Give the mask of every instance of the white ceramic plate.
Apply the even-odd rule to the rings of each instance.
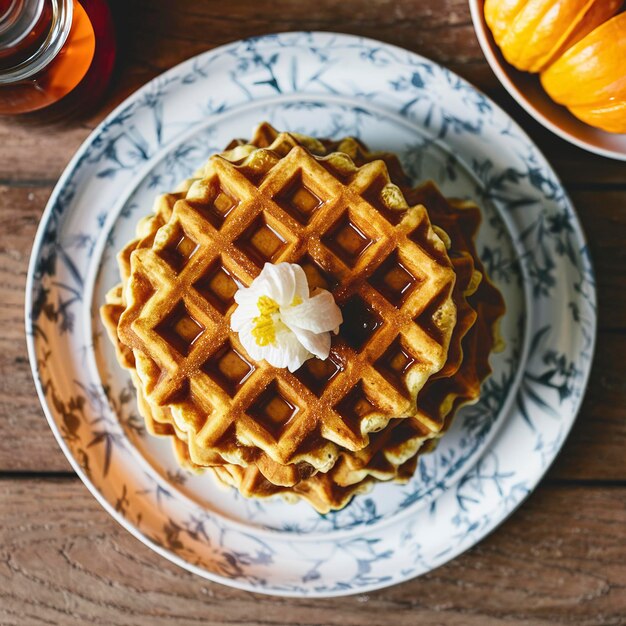
[[[520,71],[506,62],[494,40],[484,18],[484,0],[469,0],[470,10],[475,31],[480,45],[490,66],[502,84],[516,101],[541,124],[565,140],[585,150],[616,160],[626,160],[626,134],[614,134],[593,127],[579,120],[564,107],[554,102],[543,89],[536,75]]]
[[[113,112],[86,141],[61,177],[42,219],[31,258],[26,303],[28,347],[37,388],[50,425],[73,467],[106,510],[143,542],[172,561],[200,575],[236,587],[272,594],[324,596],[361,592],[400,582],[436,567],[475,544],[507,516],[535,486],[562,445],[578,410],[589,372],[595,336],[595,296],[593,276],[583,235],[566,193],[541,154],[514,122],[483,95],[450,71],[412,53],[371,40],[327,33],[286,33],[237,42],[193,58],[146,85]],[[464,409],[435,452],[424,457],[413,480],[406,486],[382,484],[341,511],[321,517],[306,504],[288,505],[279,500],[251,501],[216,487],[209,476],[188,477],[175,464],[169,442],[146,435],[127,376],[117,365],[96,312],[107,290],[119,280],[114,254],[133,234],[136,221],[149,212],[155,194],[169,190],[234,137],[246,137],[262,119],[281,128],[325,137],[359,136],[373,148],[397,151],[414,180],[435,179],[446,194],[473,198],[484,208],[485,220],[479,238],[480,255],[505,296],[508,308],[502,327],[507,349],[491,361],[495,372],[485,384],[479,404]]]

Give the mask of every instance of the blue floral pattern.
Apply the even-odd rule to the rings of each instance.
[[[50,425],[75,469],[105,508],[140,539],[171,560],[203,576],[245,589],[287,595],[341,595],[393,584],[432,569],[476,543],[516,507],[538,482],[568,433],[584,393],[595,340],[595,285],[587,248],[570,201],[544,158],[514,122],[478,91],[451,72],[415,54],[371,40],[327,33],[288,33],[244,40],[198,56],[152,81],[108,117],[83,146],[60,180],[42,220],[31,261],[27,294],[27,331],[34,376]],[[485,218],[479,241],[481,256],[506,296],[508,311],[503,327],[507,350],[493,359],[494,375],[485,383],[479,404],[465,408],[434,454],[424,457],[413,480],[405,486],[380,485],[339,512],[320,517],[303,505],[247,501],[233,492],[217,492],[206,477],[189,477],[176,467],[166,441],[147,436],[128,380],[117,366],[96,314],[106,290],[118,280],[114,257],[158,192],[169,190],[234,136],[245,136],[263,118],[278,127],[320,136],[358,135],[373,147],[395,150],[414,179],[434,178],[446,194],[475,199],[483,207]]]

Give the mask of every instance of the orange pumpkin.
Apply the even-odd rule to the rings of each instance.
[[[521,70],[540,72],[565,51],[616,13],[623,4],[623,0],[485,0],[484,7],[485,19],[502,54],[509,63]]]
[[[610,132],[626,133],[626,13],[621,13],[601,25],[572,47],[541,74],[541,81],[544,88],[553,100],[568,107],[570,111],[582,121]]]

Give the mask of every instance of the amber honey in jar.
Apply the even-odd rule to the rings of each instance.
[[[115,55],[115,37],[110,10],[105,0],[0,0],[0,115],[48,114],[52,117],[84,112],[100,98],[106,88],[113,70]]]

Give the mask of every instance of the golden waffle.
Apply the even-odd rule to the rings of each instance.
[[[276,467],[269,458],[257,459],[259,465],[264,473],[269,479],[278,484],[288,485],[292,484],[304,476],[305,477],[311,473],[311,467],[299,467],[297,472],[291,472],[285,476],[286,469],[281,466]],[[123,277],[128,275],[128,262],[129,250],[132,250],[133,246],[138,244],[140,240],[137,240],[131,244],[127,248],[120,256],[121,273]],[[159,208],[165,208],[165,220],[171,211],[171,196],[164,199],[168,202],[161,202]],[[147,414],[145,409],[141,412],[144,413],[147,421],[149,430],[154,433],[154,420],[151,416]],[[155,233],[144,232],[139,235],[144,237],[144,243],[150,244]],[[163,408],[156,406],[154,412],[157,416],[157,420],[161,420],[164,413]],[[157,225],[162,223],[163,219],[159,219],[158,210],[155,221]],[[449,367],[450,363],[450,355],[453,351],[452,347],[448,355],[448,361],[445,369]],[[146,404],[145,399],[141,403],[144,408]],[[190,181],[186,181],[186,186],[188,189]],[[456,334],[459,327],[459,323],[455,328]],[[360,458],[370,458],[365,455]],[[380,445],[374,447],[379,450]],[[165,435],[169,431],[165,429]],[[149,230],[144,227],[144,231]],[[211,459],[211,463],[215,462]]]
[[[366,471],[362,476],[367,476],[368,480],[357,480],[359,474],[354,474],[343,487],[336,482],[341,473],[342,461],[353,456],[347,453],[343,454],[334,471],[326,476],[319,475],[315,481],[304,481],[296,491],[321,510],[332,508],[339,508],[356,493],[366,488],[371,481],[370,477],[376,477],[385,480],[393,477],[397,480],[406,480],[412,475],[417,461],[416,455],[398,466],[391,466],[392,474],[383,466],[390,464],[380,457],[386,443],[391,440],[392,431],[398,440],[403,441],[410,433],[402,426],[408,423],[404,420],[394,420],[383,433],[374,435],[369,446],[372,454],[363,458],[367,458]],[[244,471],[238,468],[227,468],[228,474],[222,473],[222,479],[230,475],[229,484],[241,485],[241,490],[248,495],[265,496],[280,492],[286,493],[290,491],[270,486],[256,468],[251,467]],[[440,372],[440,377],[446,376],[458,367],[458,357],[453,356],[455,342],[454,335],[461,336],[465,333],[459,330],[464,324],[458,297],[455,301],[459,309],[459,321],[453,335],[446,365]],[[198,469],[189,458],[188,448],[182,440],[185,436],[179,432],[180,439],[174,438],[179,462],[190,469]],[[462,257],[468,253],[454,255],[453,264],[458,277],[455,290],[462,284],[466,284],[468,280],[462,278]],[[374,158],[363,145],[355,143],[358,149],[351,152],[356,160]],[[383,155],[388,164],[394,167],[394,161],[399,166],[395,155]],[[158,434],[172,434],[172,429],[160,429]],[[319,155],[323,153],[319,146],[312,145]],[[433,446],[433,441],[425,443],[424,449]],[[493,333],[488,323],[486,337]],[[347,145],[351,140],[342,140],[341,145]],[[139,389],[140,404],[143,404],[141,390]],[[147,422],[150,429],[150,421],[146,415]],[[241,483],[245,475],[245,486]],[[466,360],[464,369],[468,370]],[[396,430],[395,424],[400,424]],[[276,135],[275,130],[272,140]]]
[[[187,434],[192,461],[207,465],[206,451],[244,465],[263,452],[279,464],[307,461],[319,469],[331,467],[340,446],[354,450],[366,446],[372,430],[384,427],[390,418],[412,415],[417,390],[444,364],[455,315],[451,294],[455,278],[443,244],[431,228],[424,207],[407,208],[397,226],[390,225],[375,204],[389,211],[403,199],[398,189],[390,184],[384,164],[380,160],[357,169],[347,157],[317,159],[297,144],[284,156],[271,150],[253,151],[236,164],[216,155],[203,172],[203,179],[192,184],[185,199],[175,203],[170,222],[160,229],[151,248],[138,248],[131,256],[131,276],[125,291],[127,307],[120,320],[118,335],[134,351],[139,378],[151,406],[170,406],[178,427]],[[263,363],[251,364],[228,323],[233,286],[250,283],[265,261],[299,262],[308,272],[311,283],[330,287],[347,320],[326,362],[309,361],[296,376]],[[412,363],[403,374],[405,387],[401,391],[384,375],[386,354],[394,342],[410,352]],[[217,287],[215,281],[230,284],[231,294]]]
[[[432,186],[427,185],[420,189],[433,206],[433,218],[440,223],[446,222],[453,247],[450,252],[457,274],[456,290],[462,284],[466,294],[473,294],[471,300],[482,313],[476,326],[472,328],[473,315],[460,319],[455,332],[462,333],[464,358],[460,368],[456,367],[453,375],[429,381],[430,393],[424,388],[418,399],[418,406],[433,404],[432,397],[440,398],[439,412],[447,411],[448,421],[460,403],[477,398],[480,381],[488,374],[488,358],[495,340],[497,321],[503,311],[503,305],[499,295],[493,299],[493,289],[486,278],[480,282],[477,290],[472,261],[467,262],[468,253],[463,247],[469,248],[480,265],[472,241],[480,222],[480,214],[473,206],[467,209],[450,207]],[[390,464],[385,455],[385,448],[391,445],[402,445],[416,434],[410,427],[410,420],[395,420],[381,433],[372,435],[367,458],[360,453],[342,453],[338,462],[327,474],[320,474],[299,483],[291,489],[271,484],[255,466],[245,468],[230,466],[213,468],[213,472],[221,482],[237,487],[245,496],[264,497],[280,494],[291,500],[299,497],[307,500],[320,512],[343,507],[355,494],[368,490],[375,480],[393,480],[406,483],[414,471],[418,456],[417,451],[398,465]],[[174,438],[176,454],[181,466],[198,470],[190,459],[188,449],[184,441]],[[433,448],[435,441],[430,440],[419,450],[419,454]],[[459,325],[471,327],[468,333],[458,329]],[[451,361],[458,365],[460,359],[454,357]],[[448,398],[457,400],[453,404]]]
[[[368,476],[381,480],[400,479],[410,476],[408,460],[397,466],[391,465],[384,455],[385,445],[394,441],[404,443],[416,434],[408,429],[408,421],[394,420],[384,432],[373,435],[369,447],[355,455],[342,454],[330,474],[315,481],[315,485],[302,485],[298,493],[313,503],[318,509],[339,508],[356,493],[364,489],[371,481],[363,481]],[[476,259],[476,263],[483,269],[472,242],[480,221],[480,215],[476,207],[451,208],[431,183],[412,191],[421,194],[421,200],[431,208],[431,214],[437,225],[445,225],[452,243],[450,253],[457,277],[454,291],[458,314],[458,319],[450,345],[447,364],[436,377],[443,378],[446,370],[456,373],[460,360],[459,354],[454,355],[454,348],[465,335],[476,316],[459,295],[461,290],[468,296],[476,289],[471,253]],[[493,328],[502,311],[502,300],[497,292],[486,278],[480,284],[481,293],[471,299],[478,308],[490,307],[491,311],[481,316],[479,326],[483,331],[476,329],[482,339],[473,342],[471,337],[465,338],[466,357],[461,372],[438,384],[450,393],[438,396],[455,395],[459,402],[476,396],[479,382],[487,375],[487,358],[494,341]],[[288,492],[270,486],[256,468],[249,468],[245,471],[229,468],[227,473],[219,472],[217,477],[232,484],[240,484],[242,493],[259,497]],[[108,305],[104,308],[109,314],[108,329],[114,342],[118,344],[116,333],[117,320],[123,309],[119,286],[109,294]],[[175,429],[160,422],[172,421],[171,416],[155,422],[138,386],[140,412],[145,416],[150,433],[173,436]],[[178,431],[178,438],[174,438],[176,454],[181,465],[192,470],[202,469],[191,462],[183,434]],[[130,245],[120,256],[121,274],[128,275],[126,267]],[[418,405],[422,405],[429,395],[425,387],[418,399]],[[150,242],[150,233],[144,222],[143,231],[144,241]],[[159,220],[159,209],[169,210],[168,204],[158,203],[157,208],[157,224]],[[436,388],[432,379],[426,384],[433,387],[436,395]],[[481,353],[476,351],[477,344],[483,348]],[[415,454],[411,458],[414,466],[417,458]],[[161,409],[160,413],[168,415],[167,409]],[[325,501],[321,493],[327,493]],[[471,348],[467,354],[468,341]],[[467,379],[475,382],[468,385]]]

